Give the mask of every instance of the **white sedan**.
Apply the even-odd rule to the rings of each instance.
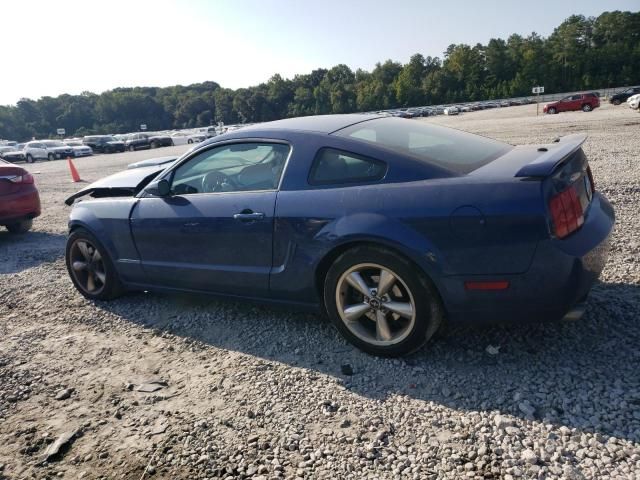
[[[632,96],[627,99],[627,103],[630,108],[638,110],[640,105],[640,94],[637,94]]]
[[[170,135],[174,145],[179,145],[199,143],[207,137],[203,134],[195,133],[179,132],[175,132]]]

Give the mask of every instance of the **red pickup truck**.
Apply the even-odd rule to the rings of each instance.
[[[565,111],[574,111],[581,110],[585,112],[589,112],[600,106],[600,100],[597,94],[593,93],[585,93],[579,94],[570,95],[558,101],[549,103],[544,106],[543,111],[546,113],[553,114]]]

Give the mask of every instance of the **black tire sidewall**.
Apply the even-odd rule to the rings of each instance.
[[[65,251],[65,262],[68,273],[76,289],[85,297],[91,300],[110,300],[116,298],[122,294],[124,290],[118,276],[110,256],[108,252],[95,236],[87,230],[83,228],[79,228],[72,231],[67,240]],[[99,294],[93,295],[85,291],[77,282],[72,270],[70,263],[70,250],[73,243],[77,240],[82,238],[86,239],[96,247],[102,256],[106,277],[106,282],[105,286]]]
[[[373,246],[361,246],[349,250],[340,255],[329,269],[324,282],[324,305],[328,317],[341,334],[350,342],[362,350],[370,354],[389,357],[407,355],[421,348],[436,331],[442,321],[442,309],[439,297],[430,281],[420,272],[416,266],[403,257],[387,249]],[[338,281],[342,274],[351,267],[361,263],[375,263],[388,268],[399,275],[410,291],[414,299],[416,310],[416,320],[413,329],[405,339],[399,343],[389,346],[379,346],[370,344],[357,337],[346,327],[339,314],[335,296]]]
[[[29,219],[5,225],[8,231],[13,234],[23,234],[28,232],[31,228],[33,223],[33,219]]]

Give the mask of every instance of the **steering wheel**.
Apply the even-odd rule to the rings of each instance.
[[[227,191],[232,190],[228,187],[234,187],[235,185],[231,178],[223,173],[218,171],[212,171],[203,176],[202,181],[202,193],[219,192]]]

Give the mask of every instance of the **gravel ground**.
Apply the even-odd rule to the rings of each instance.
[[[38,163],[27,167],[36,174],[43,202],[43,215],[35,221],[34,232],[19,238],[0,233],[0,478],[324,478],[481,479],[540,478],[640,478],[640,262],[640,174],[637,138],[640,116],[627,108],[606,105],[594,111],[535,117],[535,106],[514,107],[427,120],[517,143],[546,142],[561,134],[586,131],[591,135],[585,146],[598,187],[615,205],[617,220],[609,262],[590,298],[586,315],[580,321],[446,330],[422,351],[399,361],[367,356],[344,342],[324,319],[312,315],[194,296],[135,294],[110,303],[89,303],[74,290],[64,267],[63,250],[68,208],[61,202],[79,186],[71,183],[65,162]],[[178,148],[80,159],[75,163],[83,178],[90,181],[118,170],[133,160],[185,150]]]

